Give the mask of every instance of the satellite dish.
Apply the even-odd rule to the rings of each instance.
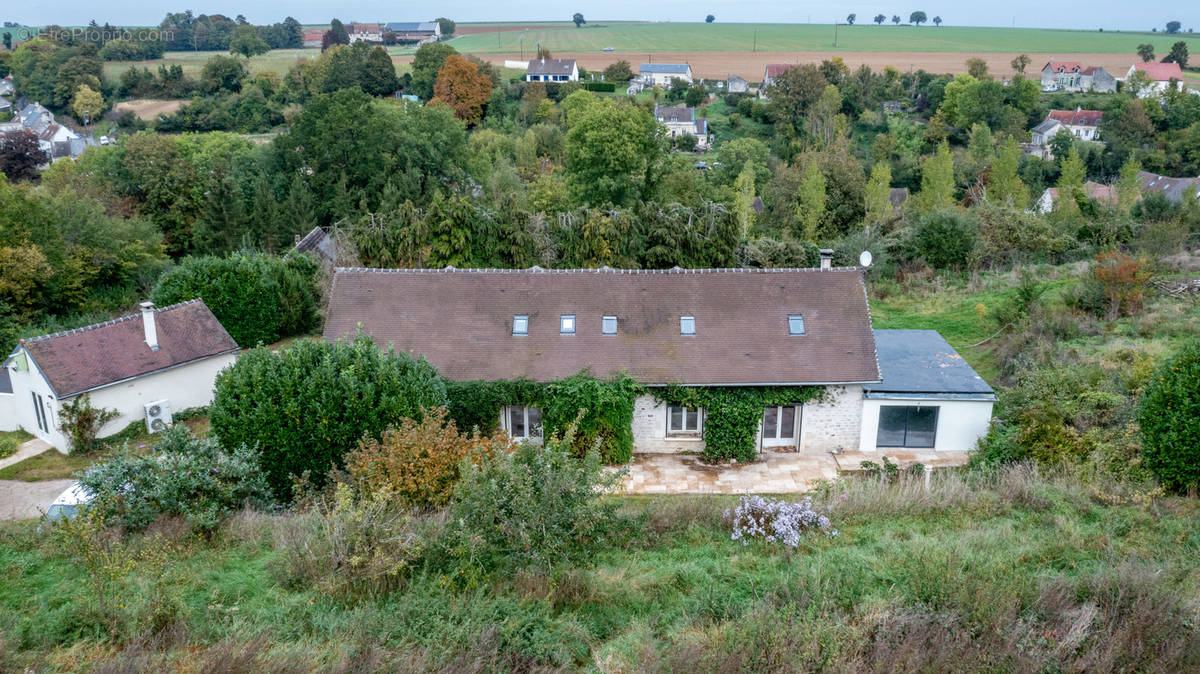
[[[868,267],[872,264],[873,258],[871,252],[864,250],[859,257],[860,266],[864,267],[864,268]]]

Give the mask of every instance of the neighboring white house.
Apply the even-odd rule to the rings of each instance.
[[[1141,99],[1153,96],[1160,96],[1173,84],[1180,91],[1184,91],[1184,84],[1182,71],[1178,63],[1136,63],[1130,67],[1125,79],[1126,86]]]
[[[749,91],[749,84],[747,80],[736,75],[733,75],[726,79],[726,91],[730,93],[745,93]]]
[[[211,404],[216,374],[234,361],[239,348],[201,299],[157,309],[149,302],[143,304],[141,313],[73,330],[22,340],[3,365],[10,381],[14,417],[0,426],[18,426],[65,452],[69,442],[59,428],[59,412],[63,404],[87,393],[95,407],[115,410],[119,415],[100,430],[100,437],[111,435],[138,421],[159,418],[169,424],[171,412]],[[0,400],[0,411],[7,409]]]
[[[668,87],[672,84],[673,80],[682,80],[690,84],[693,80],[692,71],[689,64],[650,63],[642,63],[639,68],[639,78],[644,85]]]
[[[672,453],[703,450],[706,412],[663,403],[652,393],[670,384],[701,387],[739,386],[820,387],[820,398],[768,407],[762,411],[757,448],[805,454],[916,447],[931,433],[934,451],[968,450],[986,431],[994,396],[991,390],[934,331],[872,331],[862,268],[665,270],[382,270],[345,268],[336,270],[323,337],[331,341],[361,332],[407,353],[424,356],[447,379],[496,381],[522,378],[545,382],[567,377],[587,368],[593,376],[608,377],[624,372],[648,389],[634,403],[632,429],[635,453]],[[513,404],[500,409],[500,424],[513,438],[537,440],[541,434],[541,409]],[[912,438],[897,435],[898,413],[889,407],[922,407],[911,419]],[[881,414],[886,433],[879,444]],[[902,435],[911,427],[906,411]]]
[[[1060,132],[1065,130],[1077,140],[1093,142],[1100,139],[1099,127],[1103,117],[1103,111],[1078,109],[1074,110],[1051,110],[1045,119],[1031,130],[1031,141],[1027,149],[1030,154],[1047,159],[1053,159],[1053,153],[1050,148],[1050,142]]]
[[[352,23],[348,32],[350,43],[362,41],[375,43],[382,41],[382,29],[378,23]]]
[[[1102,67],[1086,66],[1079,62],[1069,61],[1050,61],[1043,68],[1041,74],[1041,83],[1044,90],[1060,90],[1074,92],[1081,92],[1092,91],[1102,93],[1114,92],[1116,88],[1116,79]]]
[[[877,451],[890,453],[896,450],[966,451],[975,449],[977,443],[988,431],[996,397],[993,390],[937,332],[932,330],[875,330],[875,343],[883,381],[864,385],[860,451]]]
[[[776,78],[784,72],[793,67],[793,64],[777,64],[768,64],[765,66],[763,79],[759,89],[759,96],[764,99],[768,97],[767,89],[771,86]]]
[[[684,135],[691,135],[697,138],[697,149],[708,149],[710,142],[706,119],[696,117],[694,108],[683,106],[676,107],[656,105],[654,112],[655,118],[668,129],[670,138],[674,139]]]
[[[572,59],[550,59],[542,58],[529,61],[526,66],[525,80],[532,82],[573,82],[579,80],[579,73],[576,61]]]

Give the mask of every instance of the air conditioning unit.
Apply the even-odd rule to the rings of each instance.
[[[150,433],[157,433],[166,430],[172,423],[172,415],[169,402],[168,400],[161,400],[145,404],[145,414],[147,430]]]

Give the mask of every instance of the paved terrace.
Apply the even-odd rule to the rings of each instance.
[[[824,453],[808,455],[792,452],[768,452],[752,463],[730,466],[717,466],[703,463],[698,456],[678,454],[635,454],[623,484],[624,492],[630,494],[741,493],[799,493],[809,490],[817,480],[836,478],[840,472],[861,471],[861,461],[881,462],[883,455],[904,468],[917,461],[932,469],[964,465],[969,452],[906,451],[878,453],[849,452],[839,455]]]

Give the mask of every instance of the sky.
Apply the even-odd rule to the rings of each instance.
[[[1094,0],[1083,3],[1048,3],[1043,0],[1009,0],[1005,2],[977,2],[947,1],[898,4],[812,1],[716,0],[700,3],[691,0],[575,0],[571,5],[543,0],[415,0],[388,6],[372,0],[259,0],[254,1],[206,0],[190,7],[197,13],[220,13],[232,17],[242,13],[254,24],[274,23],[289,15],[304,23],[324,23],[335,15],[345,21],[386,21],[427,20],[442,15],[458,21],[530,21],[569,20],[572,13],[581,11],[590,22],[609,20],[699,21],[708,13],[728,22],[831,23],[854,11],[862,22],[879,13],[907,17],[912,10],[921,9],[931,17],[939,14],[947,25],[999,26],[1138,30],[1161,29],[1169,19],[1179,20],[1186,27],[1200,28],[1200,3],[1157,0],[1128,1]],[[35,0],[31,2],[8,2],[0,10],[0,20],[30,25],[80,25],[91,19],[121,25],[157,25],[167,12],[188,9],[188,3],[177,0],[137,0],[121,3],[99,3],[94,0]]]

